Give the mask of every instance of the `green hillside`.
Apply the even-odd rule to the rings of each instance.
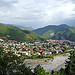
[[[54,30],[49,30],[43,34],[44,37],[51,38],[54,36]]]
[[[51,25],[41,28],[34,30],[34,32],[43,36],[47,38],[47,39],[51,39],[62,40],[66,40],[64,39],[68,40],[75,41],[75,27],[71,27],[67,26],[69,25],[63,24],[58,26],[52,25],[54,26]]]
[[[72,41],[75,41],[75,27],[71,27],[62,32],[58,32],[51,38],[54,39],[60,39],[58,40],[63,39],[64,39]]]
[[[75,27],[72,27],[67,30],[65,30],[65,32],[63,34],[64,37],[69,40],[74,41],[75,41]]]
[[[2,38],[8,40],[9,39],[10,40],[23,41],[29,41],[33,42],[36,41],[40,41],[44,40],[44,38],[40,36],[35,33],[31,32],[33,31],[22,30],[17,27],[10,25],[12,26],[5,26],[1,24],[0,25],[0,38]]]
[[[49,25],[42,28],[41,28],[34,30],[34,32],[40,35],[42,35],[49,30],[52,30],[56,32],[60,31],[64,31],[66,29],[70,27],[65,24],[62,24],[58,26],[54,25]]]

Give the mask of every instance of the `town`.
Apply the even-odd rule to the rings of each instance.
[[[33,56],[37,56],[41,55],[46,56],[51,55],[55,53],[58,54],[59,53],[68,52],[74,50],[75,50],[75,42],[72,42],[68,40],[53,40],[49,39],[51,40],[46,40],[42,42],[36,42],[32,43],[26,42],[18,42],[14,40],[10,40],[6,41],[2,39],[0,39],[0,46],[4,46],[3,47],[6,52],[11,52],[16,55],[19,56],[29,56],[29,57]]]

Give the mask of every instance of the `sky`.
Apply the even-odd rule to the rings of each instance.
[[[43,27],[49,25],[55,25],[66,24],[71,26],[75,26],[75,0],[0,0],[0,23],[13,24],[17,25],[30,26],[34,28],[38,28]]]

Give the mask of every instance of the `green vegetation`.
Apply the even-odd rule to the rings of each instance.
[[[8,40],[11,40],[22,41],[20,42],[25,41],[33,42],[36,41],[42,41],[46,38],[44,38],[40,36],[35,33],[31,32],[33,31],[23,30],[19,29],[19,28],[12,25],[10,26],[5,26],[1,24],[0,25],[0,38]]]
[[[54,30],[49,30],[43,34],[44,37],[51,38],[54,36]]]
[[[37,75],[51,75],[45,71],[44,69],[42,69],[44,68],[39,65],[37,65],[34,69],[34,74]]]
[[[54,71],[52,70],[51,74],[50,74],[44,70],[44,68],[39,65],[37,65],[34,69],[34,74],[29,67],[28,69],[25,64],[22,62],[25,60],[21,59],[15,55],[12,55],[14,54],[9,52],[7,53],[5,52],[3,48],[4,47],[0,47],[0,75],[75,75],[75,51],[71,52],[69,59],[69,61],[66,61],[66,68],[64,69],[61,68],[59,71]]]
[[[67,74],[66,74],[64,69],[61,68],[59,71],[53,71],[52,69],[51,75],[69,75]]]
[[[72,27],[67,30],[65,30],[65,31],[62,35],[67,39],[73,41],[75,41],[75,27]]]
[[[40,55],[36,56],[32,55],[32,56],[23,55],[19,58],[24,59],[38,59],[49,58],[54,59],[54,55],[55,56],[61,55],[66,56],[66,53],[68,52],[65,52],[61,53],[54,53],[51,55],[45,55],[47,56],[43,55]]]
[[[75,75],[75,51],[74,51],[70,53],[69,61],[66,62],[66,70],[65,68],[66,75]]]
[[[27,68],[25,64],[23,62],[23,60],[22,60],[18,57],[17,56],[12,54],[13,53],[8,52],[10,53],[6,53],[3,49],[3,47],[0,47],[0,75],[33,75],[33,74],[30,68]]]
[[[62,68],[58,71],[54,71],[52,70],[51,74],[54,75],[75,75],[75,51],[72,51],[70,54],[69,59],[70,60],[66,61],[66,65],[64,66],[67,68],[63,69]]]
[[[54,32],[63,31],[69,28],[70,28],[70,27],[64,24],[62,25],[57,26],[55,25],[51,25],[41,28],[34,30],[34,32],[40,35],[41,35],[48,31],[49,30],[56,31]]]
[[[34,32],[47,38],[47,39],[51,39],[60,40],[64,39],[72,41],[75,41],[75,27],[70,27],[64,24],[62,25],[57,26],[53,25],[50,25],[43,28],[41,28],[34,30]]]
[[[49,58],[53,59],[53,55],[49,55],[45,56],[44,55],[32,56],[31,57],[29,56],[24,55],[19,58],[24,59],[38,59]]]

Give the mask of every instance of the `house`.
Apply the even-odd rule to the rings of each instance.
[[[0,39],[0,41],[5,41],[2,39]]]
[[[40,44],[40,42],[34,42],[34,44]]]
[[[23,55],[28,55],[28,52],[22,52]]]
[[[52,52],[44,51],[43,50],[42,55],[48,55],[52,54]]]
[[[16,54],[18,57],[22,55],[19,54]]]
[[[56,53],[59,53],[58,49],[57,51],[56,49]]]
[[[35,56],[42,55],[38,52],[37,52],[33,54]]]

